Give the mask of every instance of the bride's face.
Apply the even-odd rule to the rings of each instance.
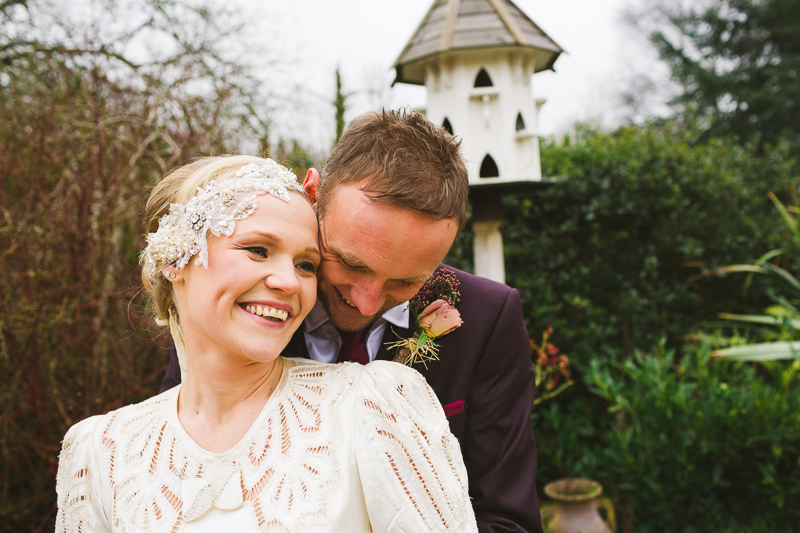
[[[291,201],[287,203],[268,194],[258,195],[256,211],[246,218],[236,222],[235,231],[230,237],[208,236],[208,268],[196,265],[193,260],[181,271],[174,289],[187,348],[187,359],[191,359],[191,350],[212,351],[243,362],[269,362],[278,356],[315,303],[317,279],[316,272],[320,259],[316,216],[308,202],[296,193],[290,193]]]

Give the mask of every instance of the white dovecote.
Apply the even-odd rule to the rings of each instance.
[[[471,187],[501,186],[541,180],[538,144],[537,117],[541,101],[533,101],[531,78],[534,73],[552,68],[562,49],[510,0],[435,0],[412,37],[394,64],[397,76],[395,82],[426,85],[428,96],[426,115],[429,120],[445,127],[462,140],[462,148],[468,168]]]

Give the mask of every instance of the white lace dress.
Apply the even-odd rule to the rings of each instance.
[[[178,387],[146,401],[82,421],[71,428],[64,439],[57,477],[58,509],[56,532],[247,532],[478,531],[467,491],[467,478],[460,450],[434,393],[418,372],[397,363],[377,361],[365,366],[354,364],[329,365],[287,358],[281,382],[246,435],[231,450],[217,455],[201,449],[186,433],[177,418]]]

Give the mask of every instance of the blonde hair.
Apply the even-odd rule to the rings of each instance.
[[[211,181],[222,182],[232,179],[243,166],[250,164],[263,165],[266,161],[256,156],[230,156],[204,157],[172,171],[155,186],[148,199],[145,211],[145,227],[147,235],[158,231],[160,219],[169,212],[170,205],[174,203],[183,204],[196,195],[198,188],[203,188]],[[144,288],[148,293],[153,312],[157,322],[166,325],[170,317],[170,308],[176,316],[177,312],[174,301],[172,284],[162,275],[161,270],[169,265],[165,263],[157,265],[157,269],[142,268],[142,279]],[[145,258],[143,254],[139,262],[143,264]],[[308,195],[303,194],[308,202]]]

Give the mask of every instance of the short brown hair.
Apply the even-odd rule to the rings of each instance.
[[[466,207],[468,199],[468,180],[466,167],[461,154],[460,143],[444,129],[429,122],[419,113],[402,110],[382,110],[361,115],[350,122],[324,167],[317,199],[317,212],[320,219],[324,217],[326,205],[337,186],[368,180],[363,190],[373,202],[412,210],[437,219],[456,219],[460,231],[466,223]]]

